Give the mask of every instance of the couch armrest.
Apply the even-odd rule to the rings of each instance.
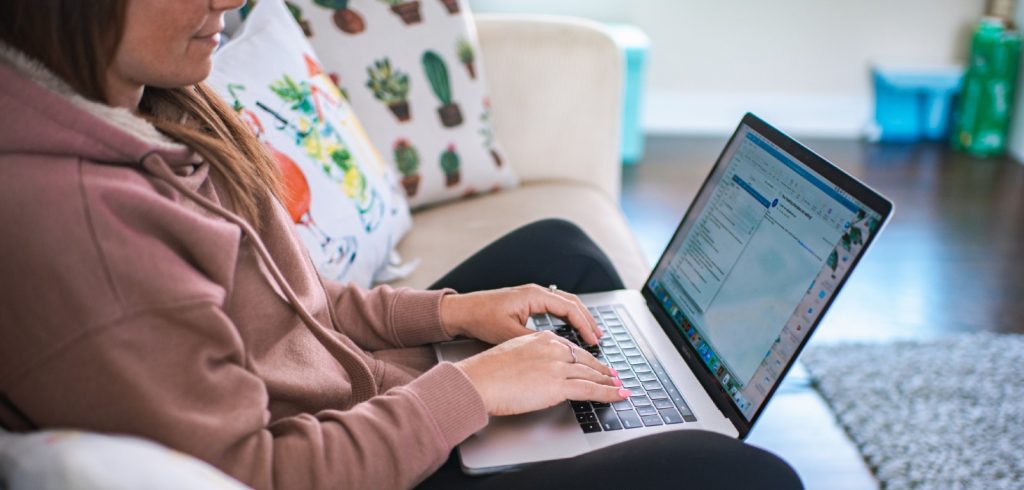
[[[575,18],[533,15],[482,14],[475,17],[494,113],[494,130],[503,149],[520,178],[525,181],[554,180],[573,180],[597,187],[617,202],[620,190],[621,172],[619,152],[622,94],[622,55],[611,38],[600,23]]]

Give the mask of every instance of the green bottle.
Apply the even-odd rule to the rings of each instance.
[[[1005,151],[1011,116],[1021,48],[1021,35],[1016,31],[1008,29],[1002,18],[984,17],[973,34],[970,57],[962,88],[952,141],[954,148],[979,156],[999,155]]]

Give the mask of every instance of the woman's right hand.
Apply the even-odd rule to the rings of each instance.
[[[623,389],[616,373],[598,361],[584,349],[573,346],[577,360],[574,364],[569,342],[550,332],[537,332],[508,340],[488,350],[455,363],[467,376],[479,392],[490,415],[512,415],[540,410],[567,400],[586,400],[610,403],[620,401],[630,396],[629,390]]]

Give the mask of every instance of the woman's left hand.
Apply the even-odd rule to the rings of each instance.
[[[507,340],[534,332],[524,326],[531,315],[547,312],[564,320],[578,331],[582,340],[589,344],[596,344],[603,333],[578,297],[572,294],[535,285],[524,285],[508,288],[463,294],[446,295],[442,298],[441,309],[442,322],[450,335],[461,335],[478,339],[491,344],[499,344]]]

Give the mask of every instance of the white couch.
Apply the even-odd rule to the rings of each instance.
[[[519,188],[444,204],[414,212],[412,230],[397,247],[403,258],[422,258],[419,268],[409,277],[395,284],[417,287],[428,286],[473,253],[510,230],[539,219],[557,217],[576,223],[607,253],[628,287],[639,288],[650,270],[619,206],[620,176],[619,146],[622,91],[622,55],[600,23],[562,17],[492,14],[475,17],[495,118],[495,132],[512,166],[523,182]]]
[[[628,287],[640,287],[649,269],[617,202],[620,188],[619,139],[622,55],[598,23],[554,17],[480,15],[477,24],[495,115],[495,131],[523,184],[519,188],[432,207],[415,213],[412,230],[398,247],[403,256],[423,259],[417,271],[397,284],[425,288],[479,248],[517,227],[542,218],[560,217],[578,224],[606,251]],[[0,488],[38,487],[131,489],[136,488],[238,488],[235,483],[208,465],[138,439],[71,433],[16,435],[0,432]],[[122,470],[129,463],[132,471]]]

